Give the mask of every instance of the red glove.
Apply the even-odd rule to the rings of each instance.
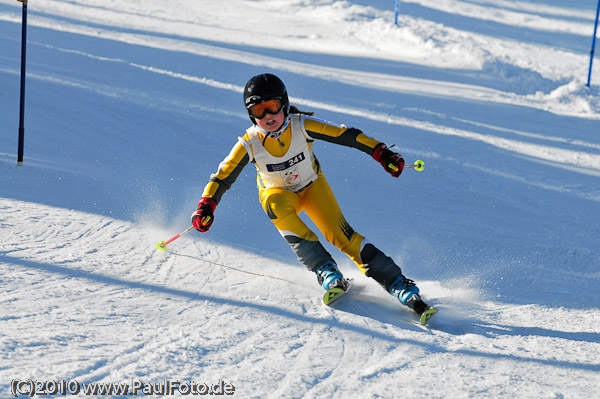
[[[375,149],[372,156],[376,161],[380,162],[384,169],[394,177],[399,177],[403,170],[405,165],[405,162],[402,156],[398,153],[389,150],[385,144],[381,143]]]
[[[201,232],[207,232],[210,228],[214,220],[214,211],[217,205],[217,204],[212,198],[208,198],[204,197],[199,201],[197,210],[191,214],[191,218],[192,224],[195,229]]]

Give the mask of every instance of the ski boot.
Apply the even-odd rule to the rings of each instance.
[[[419,289],[416,285],[413,280],[405,278],[402,274],[390,285],[389,291],[393,296],[397,297],[402,304],[407,306],[414,311],[415,311],[420,318],[421,325],[425,325],[428,321],[438,310],[426,304],[421,298],[419,294]]]
[[[351,282],[351,279],[344,279],[335,262],[330,261],[315,270],[319,282],[326,291],[324,295],[323,300],[326,305],[329,305],[347,292]]]
[[[319,282],[326,291],[332,288],[338,287],[342,288],[344,280],[343,276],[333,261],[329,261],[315,270]]]

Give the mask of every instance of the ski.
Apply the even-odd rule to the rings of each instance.
[[[352,278],[346,278],[342,280],[341,286],[332,287],[326,291],[323,297],[324,303],[329,306],[330,305],[344,295],[349,289],[353,280]]]
[[[417,296],[417,299],[409,303],[408,307],[415,311],[419,317],[421,326],[425,326],[429,321],[438,311],[438,309],[428,305]],[[347,293],[351,286],[354,278],[346,278],[341,280],[341,284],[331,288],[326,291],[323,297],[324,304],[329,306]]]
[[[438,309],[428,305],[423,301],[419,295],[415,295],[407,302],[407,306],[413,310],[419,316],[421,325],[425,326],[428,322],[438,311]]]
[[[435,308],[430,306],[422,312],[419,316],[420,316],[420,322],[422,326],[425,326],[428,322],[438,311],[439,310]]]

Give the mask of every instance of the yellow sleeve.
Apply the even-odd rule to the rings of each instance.
[[[313,139],[317,139],[358,149],[372,156],[374,150],[381,142],[366,135],[358,129],[354,128],[349,128],[344,125],[339,125],[316,118],[310,117],[305,117],[304,122],[304,127],[308,135]]]
[[[239,141],[232,149],[228,156],[221,162],[216,173],[212,174],[207,184],[204,189],[202,197],[212,198],[218,204],[222,196],[231,186],[235,181],[243,169],[249,162],[249,156],[246,150],[242,144]]]

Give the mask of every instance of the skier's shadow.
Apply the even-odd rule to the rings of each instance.
[[[380,295],[374,295],[369,293],[367,287],[359,285],[355,283],[349,292],[330,306],[336,310],[374,320],[384,324],[389,324],[402,329],[421,330],[418,317],[413,311],[403,305],[382,290]]]

